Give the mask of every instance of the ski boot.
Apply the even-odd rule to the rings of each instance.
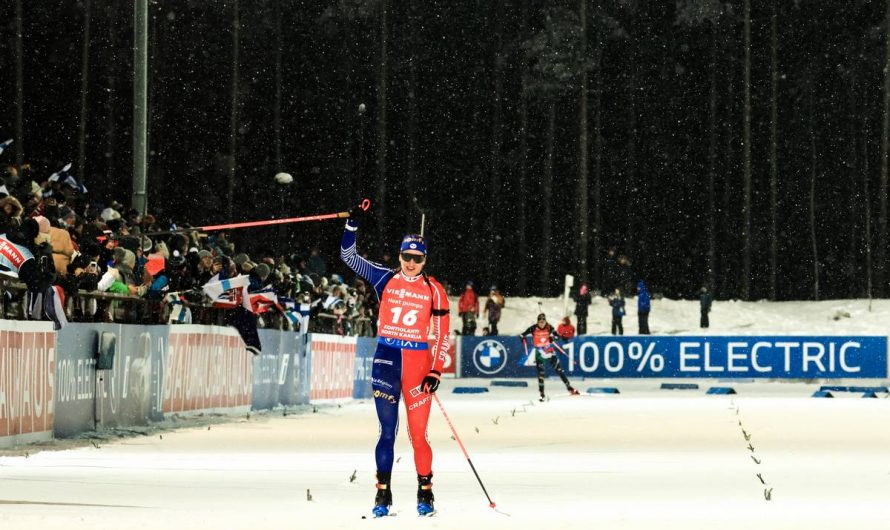
[[[545,394],[543,393],[541,393],[539,399],[540,402],[544,402],[546,399]]]
[[[375,518],[384,517],[389,515],[390,508],[392,504],[392,495],[390,487],[391,483],[391,473],[377,473],[377,492],[375,498],[375,505],[372,511]]]
[[[431,472],[429,475],[418,475],[417,509],[419,516],[430,516],[435,513],[434,502],[434,496],[432,490],[432,484],[431,480],[433,476]]]

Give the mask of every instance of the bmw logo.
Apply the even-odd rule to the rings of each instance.
[[[410,246],[411,249],[416,249],[417,247],[418,246],[414,243],[411,243]]]
[[[477,370],[483,374],[492,375],[501,371],[507,363],[507,350],[501,342],[494,340],[484,340],[477,345],[473,352],[473,361]]]

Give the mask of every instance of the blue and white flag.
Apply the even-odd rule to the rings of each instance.
[[[189,307],[185,306],[185,300],[179,292],[174,292],[166,295],[165,300],[171,307],[168,323],[181,323],[188,324],[192,323],[192,315]]]
[[[59,182],[67,185],[82,194],[87,194],[87,188],[72,175],[70,171],[72,164],[68,163],[58,172],[52,174],[48,180],[51,182]],[[48,196],[44,191],[44,197]]]
[[[216,275],[202,287],[203,292],[214,302],[219,301],[223,294],[235,290],[240,291],[249,285],[249,277],[245,275],[240,275],[230,279],[219,280],[218,275]],[[250,309],[249,302],[246,308]]]
[[[8,139],[0,144],[0,154],[2,154],[4,150],[8,147],[13,143],[13,139]]]

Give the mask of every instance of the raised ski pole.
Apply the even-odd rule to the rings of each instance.
[[[162,231],[156,231],[143,233],[137,235],[147,236],[166,235],[171,234],[195,232],[204,232],[235,229],[244,228],[266,226],[333,219],[350,217],[349,212],[339,212],[334,213],[288,218],[223,224]],[[364,199],[359,206],[366,211],[370,208],[371,203],[370,199]]]
[[[489,506],[493,509],[495,509],[496,505],[489,495],[464,446],[449,417],[441,403],[437,394],[433,393],[433,396],[453,434],[470,466],[482,489],[489,502]]]

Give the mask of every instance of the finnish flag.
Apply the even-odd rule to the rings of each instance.
[[[68,163],[58,172],[52,174],[48,180],[51,182],[59,182],[67,185],[82,194],[87,194],[87,188],[72,175],[70,171],[72,164]]]

